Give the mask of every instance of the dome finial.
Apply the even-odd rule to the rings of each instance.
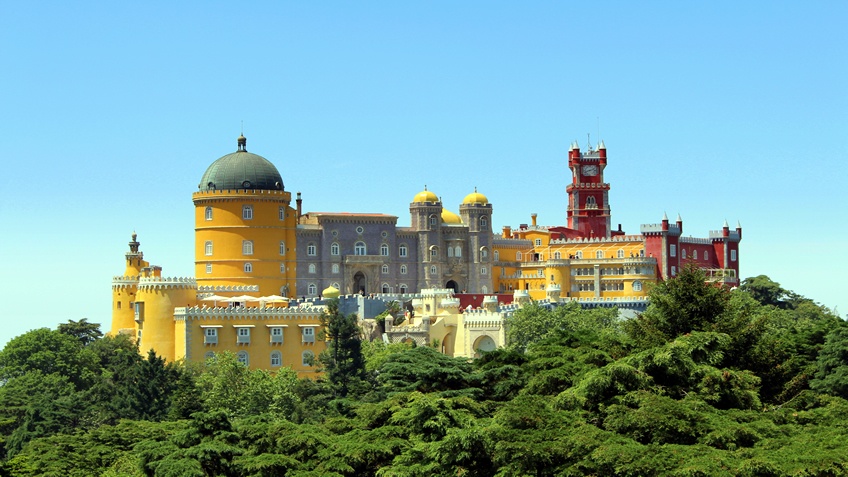
[[[246,152],[246,139],[242,132],[242,134],[237,140],[238,148],[237,150],[240,152]]]

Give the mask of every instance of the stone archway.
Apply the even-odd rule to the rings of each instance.
[[[487,352],[495,350],[497,348],[497,344],[494,339],[487,335],[483,335],[476,339],[473,346],[474,356],[478,358],[482,355],[482,352]]]
[[[359,293],[363,294],[367,293],[367,281],[365,275],[359,270],[353,277],[353,293]]]
[[[455,293],[459,293],[459,287],[457,283],[453,280],[450,280],[446,283],[445,288],[452,289]]]

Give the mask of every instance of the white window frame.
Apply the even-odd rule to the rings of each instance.
[[[317,285],[314,283],[309,283],[308,286],[307,293],[309,296],[313,296],[317,295]]]
[[[309,243],[307,246],[307,256],[316,256],[317,254],[317,246],[313,243]]]
[[[708,251],[704,251],[704,260],[708,260],[709,258],[709,253]]]
[[[367,245],[364,241],[359,241],[354,244],[354,255],[361,256],[367,255]]]
[[[542,239],[538,238],[537,237],[534,241],[534,245],[537,246],[541,246],[542,244]]]
[[[213,243],[210,239],[210,241],[206,241],[204,245],[204,251],[206,256],[212,256],[213,254],[214,248]]]
[[[252,273],[253,271],[252,263],[248,262],[245,262],[243,268],[244,273]]]
[[[462,250],[461,246],[456,246],[455,249],[454,256],[458,258],[461,257],[462,257]]]
[[[488,270],[487,267],[481,267],[480,271],[481,275],[486,275],[488,274]]]
[[[332,256],[339,256],[340,254],[340,247],[339,243],[335,242],[333,242],[330,248],[330,252]]]
[[[495,262],[499,261],[499,251],[497,250],[496,249],[493,253],[493,256]]]
[[[554,253],[554,259],[558,260],[561,259],[561,252],[557,251],[555,252]]]
[[[241,326],[235,325],[237,332],[237,344],[250,344],[250,338],[251,334],[250,329],[253,326]]]
[[[302,343],[313,343],[316,341],[315,332],[315,326],[307,325],[301,325],[301,335]]]
[[[632,287],[633,291],[642,291],[642,282],[637,280],[632,282]]]
[[[730,261],[735,262],[737,259],[737,251],[735,250],[731,250],[730,253]]]
[[[487,216],[481,216],[480,219],[480,226],[481,228],[485,228],[488,227],[488,220]]]
[[[219,336],[218,329],[223,327],[220,325],[211,325],[209,326],[201,326],[201,329],[203,329],[204,340],[204,344],[217,345],[219,340],[218,341]]]
[[[676,266],[673,265],[672,264],[670,273],[672,277],[676,276],[677,275],[677,271]]]
[[[249,366],[249,355],[246,351],[242,350],[237,353],[237,360],[245,366]]]
[[[280,206],[278,210],[278,217],[280,221],[284,221],[286,217],[286,212],[285,207]]]
[[[380,252],[381,256],[389,256],[389,248],[388,244],[383,243],[382,245],[381,243]]]
[[[625,258],[625,253],[623,249],[619,249],[617,252],[617,258]]]
[[[438,270],[436,266],[434,265],[430,267],[430,271],[431,275],[436,275],[438,274]]]
[[[404,264],[400,266],[400,274],[404,274],[403,275],[407,274],[407,266],[408,265]]]
[[[252,205],[243,205],[242,212],[242,216],[243,220],[252,220],[253,218],[253,209]]]
[[[575,258],[578,259],[583,259],[583,252],[581,251],[577,251],[575,254]]]
[[[340,272],[340,268],[339,264],[332,264],[332,273],[335,274],[339,273]]]
[[[406,244],[401,244],[399,247],[399,256],[402,257],[407,257],[408,255],[408,248]]]
[[[317,273],[316,272],[316,266],[314,263],[310,263],[309,265],[308,263],[308,273],[313,274]]]
[[[692,254],[694,260],[698,260],[698,250],[694,250],[693,249]]]
[[[280,241],[279,246],[279,255],[284,256],[286,255],[286,245],[285,241]]]
[[[242,251],[243,255],[253,255],[254,252],[253,241],[249,240],[243,240],[243,242]]]
[[[270,343],[279,344],[284,344],[284,330],[285,326],[274,326],[268,325],[270,338]]]
[[[213,220],[213,210],[211,206],[207,206],[205,209],[205,221],[209,221]]]
[[[522,253],[519,251],[517,251],[515,256],[516,261],[521,261],[522,259]]]
[[[604,258],[604,254],[603,250],[597,250],[595,256],[596,259],[602,259]]]
[[[676,257],[677,253],[677,249],[675,244],[670,244],[669,249],[669,256],[672,257]]]
[[[275,367],[281,367],[282,365],[282,353],[276,350],[271,352],[270,357],[270,365],[272,368]]]
[[[381,273],[386,274],[390,273],[389,272],[389,267],[387,264],[383,264],[381,268]]]
[[[212,263],[206,263],[206,272],[207,274],[211,274],[212,272]]]

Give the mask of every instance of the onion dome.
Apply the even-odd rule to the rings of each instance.
[[[431,191],[428,191],[425,184],[424,190],[415,195],[412,201],[414,203],[421,203],[428,202],[435,203],[439,202],[437,195]]]
[[[477,191],[476,186],[474,192],[466,196],[463,201],[463,204],[472,204],[486,205],[489,203],[487,197]]]
[[[453,224],[458,225],[462,224],[462,220],[460,216],[446,209],[442,209],[441,217],[442,223],[447,224]]]
[[[204,173],[199,184],[200,191],[235,189],[284,190],[283,180],[277,168],[268,160],[258,155],[247,152],[246,147],[246,139],[243,135],[238,140],[238,148],[236,152],[223,156],[212,163]]]
[[[334,299],[339,297],[340,293],[340,291],[336,288],[332,286],[329,286],[323,290],[321,296],[326,299]]]

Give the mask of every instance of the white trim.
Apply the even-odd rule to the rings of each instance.
[[[253,328],[256,326],[254,325],[231,325],[235,328]]]
[[[198,325],[202,328],[223,328],[223,325]]]
[[[319,324],[298,324],[298,326],[302,328],[307,327],[317,327],[322,326]]]
[[[285,328],[289,326],[287,325],[265,325],[266,327],[271,328]]]

